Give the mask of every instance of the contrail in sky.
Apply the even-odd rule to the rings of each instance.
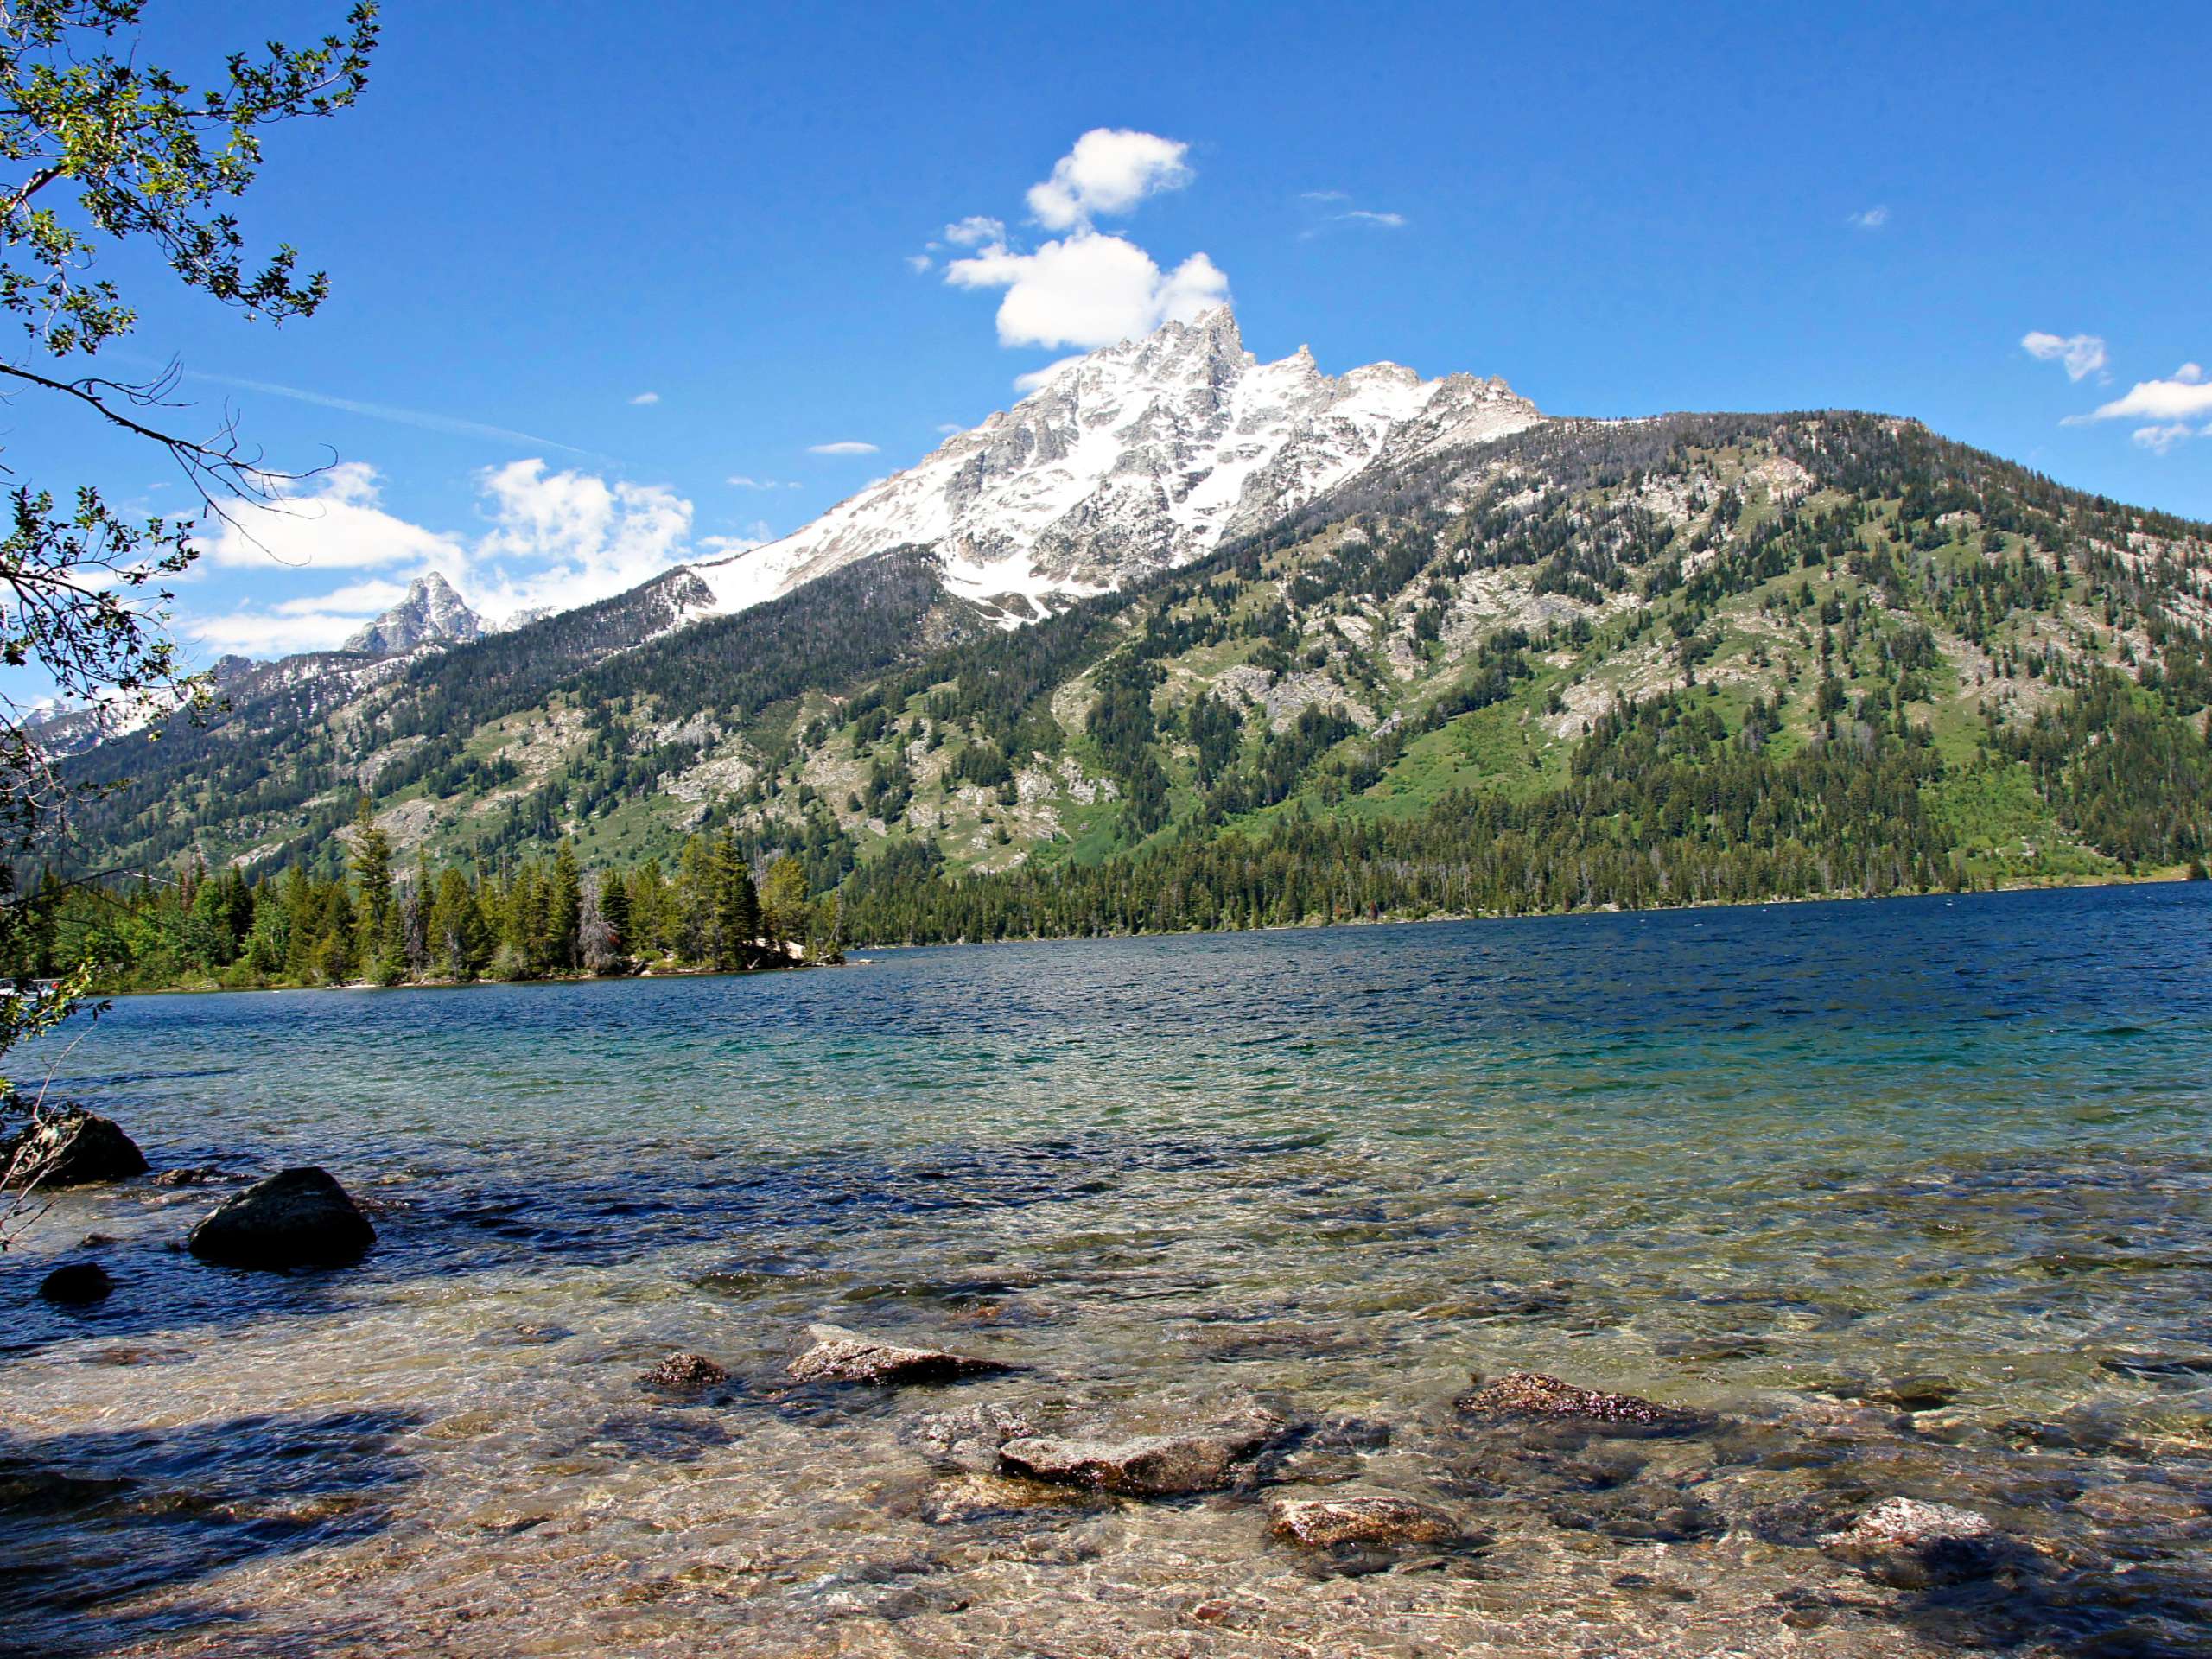
[[[454,435],[482,437],[556,450],[600,461],[620,465],[615,457],[535,435],[443,415],[338,397],[273,383],[195,371],[180,371],[185,379],[277,396],[319,406]]]

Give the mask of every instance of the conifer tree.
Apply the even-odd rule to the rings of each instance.
[[[582,912],[582,879],[572,842],[563,838],[556,849],[550,880],[547,921],[546,954],[553,971],[570,971],[577,965]]]

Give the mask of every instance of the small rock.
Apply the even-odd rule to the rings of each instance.
[[[1280,1499],[1270,1506],[1270,1533],[1280,1540],[1320,1549],[1347,1545],[1436,1544],[1461,1538],[1463,1529],[1449,1514],[1411,1499],[1387,1492]]]
[[[40,1284],[38,1295],[49,1301],[67,1305],[87,1305],[105,1300],[113,1289],[113,1279],[98,1262],[67,1263],[48,1273]]]
[[[286,1169],[229,1198],[191,1231],[188,1245],[194,1255],[223,1265],[265,1270],[344,1266],[359,1259],[376,1239],[375,1230],[337,1181],[319,1166]]]
[[[1627,1424],[1642,1427],[1675,1426],[1690,1421],[1688,1414],[1635,1396],[1584,1389],[1543,1373],[1515,1372],[1483,1385],[1479,1376],[1473,1378],[1478,1387],[1453,1402],[1456,1409],[1467,1414]]]
[[[1943,1376],[1924,1375],[1910,1376],[1874,1387],[1864,1396],[1873,1402],[1912,1413],[1938,1410],[1955,1402],[1960,1391],[1956,1383]]]
[[[1286,1427],[1281,1420],[1263,1413],[1234,1424],[1191,1433],[1142,1435],[1115,1440],[1038,1436],[1009,1440],[999,1449],[1001,1466],[1037,1479],[1122,1496],[1162,1497],[1215,1490],[1230,1484],[1236,1466],[1255,1455]]]
[[[80,1241],[80,1249],[97,1249],[112,1245],[117,1240],[111,1236],[98,1232],[86,1233]]]
[[[1982,1514],[1955,1506],[1894,1496],[1866,1510],[1847,1525],[1817,1539],[1821,1549],[1897,1587],[1916,1589],[1982,1575],[1990,1569],[1998,1535],[1992,1522]]]
[[[714,1361],[696,1353],[677,1352],[661,1361],[640,1379],[644,1386],[675,1394],[697,1395],[728,1381],[728,1370]]]
[[[152,1179],[154,1185],[165,1187],[181,1187],[202,1185],[220,1179],[221,1172],[213,1166],[179,1167],[163,1171],[155,1175]]]
[[[945,1381],[960,1376],[1010,1372],[1020,1368],[992,1359],[880,1342],[838,1326],[816,1324],[809,1328],[815,1345],[789,1363],[787,1373],[800,1382],[896,1382]]]
[[[144,1173],[149,1165],[139,1147],[112,1120],[78,1110],[33,1126],[10,1139],[0,1151],[0,1168],[18,1167],[22,1179],[35,1179],[41,1189],[49,1190],[118,1181]]]

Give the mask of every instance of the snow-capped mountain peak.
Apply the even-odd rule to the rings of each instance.
[[[1052,367],[1027,397],[970,430],[955,435],[914,467],[875,483],[785,538],[693,568],[721,612],[743,610],[863,557],[906,543],[934,546],[951,592],[1001,606],[1010,626],[1057,600],[1106,590],[1154,570],[1190,563],[1234,535],[1256,529],[1370,467],[1500,436],[1545,418],[1500,380],[1457,374],[1431,381],[1401,365],[1379,362],[1334,378],[1322,372],[1306,347],[1267,365],[1245,350],[1233,313],[1224,307]]]
[[[410,651],[426,643],[459,643],[475,639],[487,631],[481,619],[471,610],[441,573],[433,572],[411,581],[404,598],[346,641],[341,650],[386,655]]]

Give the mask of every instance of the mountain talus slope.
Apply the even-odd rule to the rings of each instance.
[[[1286,439],[1240,476],[1278,467],[1292,480],[1251,523],[1225,516],[1211,546],[1174,542],[1173,493],[1152,497],[1160,542],[1098,537],[1064,562],[1042,541],[1021,556],[1054,582],[1031,626],[976,582],[980,529],[868,552],[822,531],[826,574],[730,614],[713,568],[675,573],[620,599],[484,640],[339,672],[282,674],[208,728],[117,739],[75,762],[113,791],[81,814],[80,865],[243,859],[251,873],[343,857],[334,835],[365,791],[404,853],[499,859],[573,836],[588,864],[669,855],[686,835],[728,825],[755,856],[796,851],[819,887],[843,882],[854,925],[871,938],[1296,919],[1321,915],[1861,892],[2180,868],[2212,839],[2206,702],[2212,694],[2212,531],[2082,494],[1895,419],[1838,412],[1595,422],[1541,417],[1480,382],[1445,407],[1337,448],[1317,473]],[[1166,343],[1175,371],[1229,356],[1186,332]],[[1112,525],[1140,524],[1109,473]]]

